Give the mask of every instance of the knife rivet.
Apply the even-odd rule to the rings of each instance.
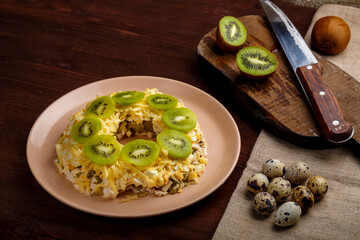
[[[335,126],[339,125],[339,121],[337,120],[335,120],[331,123]]]
[[[321,96],[325,95],[325,92],[324,91],[320,91],[319,93]]]
[[[312,68],[312,67],[313,66],[309,65],[305,67],[309,70],[313,69]]]

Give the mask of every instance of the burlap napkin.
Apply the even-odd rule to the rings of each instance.
[[[342,18],[347,22],[350,27],[351,31],[351,39],[348,46],[344,51],[339,54],[331,56],[331,55],[320,55],[336,65],[359,81],[360,81],[360,16],[360,8],[351,7],[338,5],[328,4],[329,5],[324,5],[320,8],[318,10],[314,16],[311,24],[307,33],[305,37],[305,41],[310,45],[311,39],[311,31],[316,21],[320,18],[326,16],[338,16]]]
[[[214,235],[212,239],[331,239],[360,239],[360,159],[344,147],[328,150],[309,150],[292,145],[273,136],[265,131],[262,131],[256,143],[241,177]],[[325,198],[315,204],[309,212],[303,215],[297,224],[288,228],[282,228],[274,226],[274,213],[267,217],[260,216],[255,213],[252,206],[253,194],[248,193],[246,189],[247,179],[252,175],[261,171],[262,162],[271,158],[280,159],[287,167],[297,161],[304,161],[311,167],[313,175],[322,175],[329,181],[329,191]],[[334,15],[341,17],[347,21],[351,29],[352,37],[348,48],[342,53],[333,57],[323,56],[359,80],[360,76],[360,9],[356,8],[337,5],[323,5],[316,13],[306,36],[307,41],[309,39],[314,22],[321,17],[325,16]]]

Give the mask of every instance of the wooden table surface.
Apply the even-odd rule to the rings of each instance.
[[[153,239],[211,239],[246,164],[261,127],[248,115],[207,83],[208,78],[215,78],[197,62],[196,48],[202,36],[215,27],[221,16],[265,15],[257,1],[237,0],[209,0],[187,1],[169,0],[149,1],[144,0],[132,1],[120,1],[116,0],[100,1],[79,0],[75,1],[58,0],[50,1],[13,1],[7,0],[0,3],[0,76],[1,85],[0,104],[1,113],[0,144],[1,148],[0,161],[0,239],[7,239]],[[60,202],[47,193],[37,182],[29,169],[26,156],[26,143],[29,132],[35,120],[47,106],[66,93],[83,85],[107,78],[131,75],[146,75],[164,77],[182,81],[204,90],[220,101],[230,112],[238,125],[241,136],[241,154],[235,169],[225,184],[208,197],[193,205],[181,210],[167,214],[153,217],[137,219],[116,219],[97,216],[78,211]],[[279,4],[299,30],[304,35],[316,10],[293,5]]]

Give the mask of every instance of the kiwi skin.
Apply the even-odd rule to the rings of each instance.
[[[221,35],[220,30],[220,20],[217,27],[216,34],[216,42],[218,46],[222,51],[227,52],[234,52],[240,49],[243,45],[244,44],[237,45],[232,45],[226,42],[223,36]],[[247,35],[247,32],[245,27],[244,26],[244,30],[243,34]],[[245,39],[244,43],[246,42],[246,36]],[[242,24],[240,21],[239,22]]]
[[[313,28],[311,36],[311,44],[313,48],[323,53],[328,54],[334,55],[339,53],[343,51],[347,47],[351,37],[351,33],[350,28],[344,19],[340,18],[336,16],[326,16],[316,21]]]
[[[242,75],[249,79],[257,81],[261,81],[267,79],[273,75],[276,71],[273,72],[269,74],[260,76],[255,76],[247,73],[240,70]]]
[[[267,74],[261,75],[253,75],[248,73],[244,71],[239,67],[239,69],[241,73],[241,75],[252,80],[253,80],[257,81],[266,79],[273,75],[276,71],[277,67],[276,68],[274,71]],[[246,48],[256,47],[266,51],[267,53],[272,55],[276,63],[276,66],[278,66],[278,62],[276,56],[273,54],[268,50],[262,47],[258,46],[251,46]],[[240,51],[236,54],[240,54],[238,53],[242,50],[238,50]],[[236,60],[238,57],[237,55]],[[238,66],[240,65],[238,64],[237,64]]]

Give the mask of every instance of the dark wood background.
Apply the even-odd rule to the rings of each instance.
[[[84,0],[70,1],[64,0],[44,1],[28,0],[18,1],[2,0],[0,4],[0,79],[1,83],[0,106],[0,144],[1,148],[0,161],[0,239],[139,239],[210,239],[214,232],[240,177],[261,128],[248,114],[207,83],[217,77],[198,63],[196,48],[202,36],[215,27],[220,18],[225,15],[240,16],[257,14],[265,16],[258,1],[236,0],[204,0],[192,1],[170,0],[148,1],[144,0],[128,1],[110,0],[106,1]],[[103,79],[130,75],[146,75],[170,78],[182,81],[204,90],[222,102],[235,119],[240,131],[242,144],[240,158],[234,171],[224,185],[207,198],[187,208],[171,213],[155,217],[136,219],[116,219],[97,216],[78,211],[58,201],[47,193],[36,181],[28,166],[26,156],[26,143],[29,132],[35,120],[47,106],[66,93],[80,86]],[[304,36],[316,10],[293,5],[278,3]]]

